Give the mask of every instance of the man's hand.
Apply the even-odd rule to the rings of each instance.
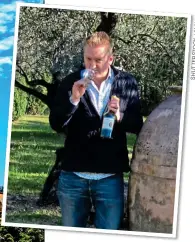
[[[120,99],[118,97],[114,96],[113,97],[112,95],[111,100],[108,105],[108,109],[112,111],[116,116],[117,121],[120,121],[120,103],[119,105]]]
[[[80,80],[75,82],[72,88],[72,101],[75,102],[79,102],[81,97],[83,96],[86,90],[87,86],[85,80],[86,79],[82,79]]]

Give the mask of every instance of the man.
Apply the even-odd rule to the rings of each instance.
[[[140,112],[140,107],[137,87],[137,83],[132,75],[115,69],[112,65],[113,60],[112,47],[113,49],[111,38],[104,32],[96,32],[86,39],[84,46],[84,60],[85,68],[94,70],[93,81],[86,87],[83,76],[83,70],[71,74],[65,78],[59,88],[54,106],[51,108],[50,119],[50,124],[52,128],[58,132],[64,132],[66,135],[62,169],[59,179],[57,193],[62,213],[63,226],[80,227],[85,227],[92,204],[95,209],[95,217],[94,222],[96,228],[109,229],[119,229],[123,217],[124,207],[123,172],[129,172],[129,163],[126,136],[126,132],[130,132],[138,134],[142,126],[142,118]],[[116,117],[111,139],[105,139],[100,136],[103,114],[107,109],[112,111]],[[112,94],[119,98],[111,99]]]

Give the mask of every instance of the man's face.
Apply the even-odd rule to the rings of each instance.
[[[87,44],[84,48],[84,58],[85,68],[88,69],[94,69],[95,71],[95,78],[100,79],[105,79],[108,73],[108,70],[113,61],[113,55],[109,53],[108,47],[105,45],[100,45],[92,47],[88,45]]]

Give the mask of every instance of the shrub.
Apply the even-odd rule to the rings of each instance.
[[[14,121],[18,119],[22,116],[25,115],[27,106],[27,94],[21,90],[17,88],[15,88],[14,96],[13,111],[12,116],[12,120]]]

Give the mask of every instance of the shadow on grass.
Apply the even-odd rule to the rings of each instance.
[[[42,175],[32,173],[30,174],[21,173],[17,174],[13,172],[11,172],[9,176],[8,187],[8,192],[9,194],[13,194],[28,195],[28,194],[39,195],[42,189],[46,178],[46,174],[40,174]]]
[[[21,161],[18,161],[10,162],[9,167],[10,165],[10,169],[11,168],[16,166],[18,171],[20,172],[31,173],[43,173],[48,174],[52,167],[55,163],[55,156],[54,154],[52,155],[50,160],[48,162],[48,155],[40,155],[39,153],[39,159],[42,159],[43,161],[43,163],[40,163],[36,157],[33,157],[32,159],[32,155],[23,155]]]
[[[28,224],[45,225],[50,225],[61,226],[61,217],[59,216],[51,215],[41,214],[25,213],[21,213],[18,215],[6,215],[6,222],[23,223]]]
[[[31,151],[31,153],[33,148],[33,152],[32,156],[35,156],[36,154],[36,152],[43,153],[44,156],[47,152],[47,158],[49,154],[50,156],[50,152],[55,152],[57,148],[63,147],[63,143],[59,145],[59,143],[56,143],[56,145],[52,144],[54,143],[44,144],[37,143],[33,144],[29,143],[30,144],[25,144],[17,143],[13,142],[11,145],[11,152],[17,152],[14,150],[25,152]],[[23,156],[23,154],[20,155]]]
[[[42,139],[46,139],[44,140],[50,139],[52,140],[58,137],[60,138],[61,137],[65,137],[62,135],[50,132],[46,132],[45,130],[41,131],[40,130],[32,131],[26,131],[20,130],[18,131],[12,131],[11,136],[12,141],[24,139],[29,140],[27,139],[33,138]]]
[[[45,127],[50,127],[49,123],[46,122],[33,120],[34,121],[28,120],[27,121],[21,122],[20,125],[24,125],[22,124],[26,125],[25,124],[28,126],[31,125],[35,126],[33,125],[40,125],[42,127],[47,126]]]
[[[40,131],[40,132],[43,131],[53,132],[49,124],[47,123],[45,123],[37,121],[21,121],[18,123],[13,123],[12,126],[12,130],[18,129],[23,130]]]

